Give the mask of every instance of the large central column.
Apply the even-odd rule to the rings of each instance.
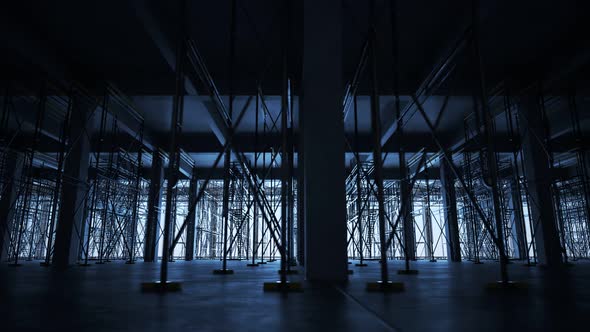
[[[519,105],[519,113],[524,119],[520,122],[524,136],[522,145],[528,192],[530,198],[529,202],[534,228],[534,236],[537,252],[537,257],[540,264],[552,267],[561,265],[562,261],[561,248],[555,218],[555,214],[552,196],[550,164],[550,160],[545,148],[543,140],[545,137],[542,111],[539,107],[538,100],[535,96],[523,96]]]
[[[164,178],[164,171],[162,158],[159,151],[154,151],[152,154],[152,166],[147,209],[148,209],[144,242],[144,262],[153,262],[157,260],[157,253],[158,241],[160,233],[160,222],[162,193],[163,189],[162,186]]]
[[[444,207],[445,223],[445,230],[447,238],[447,253],[449,262],[461,262],[461,254],[458,219],[457,216],[456,193],[454,185],[454,181],[449,166],[445,160],[441,160],[440,167],[440,173],[441,187]],[[448,158],[452,160],[451,154]]]
[[[62,186],[62,191],[59,210],[59,218],[57,223],[53,258],[53,262],[56,267],[63,268],[75,263],[78,259],[85,213],[85,201],[88,188],[87,180],[90,151],[90,143],[87,135],[84,131],[87,125],[87,118],[91,105],[85,101],[83,97],[72,96],[72,110],[70,122],[70,150],[64,165],[64,182]]]
[[[522,260],[527,259],[527,246],[525,229],[524,224],[524,218],[520,186],[517,179],[511,182],[511,197],[508,202],[509,207],[512,211],[512,217],[513,225],[512,230],[513,246],[518,249],[516,251],[518,258]]]
[[[342,73],[342,5],[340,0],[311,1],[305,0],[304,7],[303,95],[302,93],[301,122],[304,148],[303,154],[305,246],[305,267],[307,281],[340,282],[347,280],[347,260],[345,192],[344,132],[342,108],[343,81]]]
[[[185,260],[189,261],[193,260],[194,256],[195,246],[195,235],[196,217],[196,213],[193,213],[189,216],[187,216],[188,220],[187,221],[186,237]],[[192,171],[192,175],[189,186],[189,202],[193,202],[196,198],[198,189],[198,185],[197,170],[195,166]]]
[[[3,179],[4,183],[4,187],[0,187],[3,192],[0,198],[0,262],[4,261],[9,257],[10,236],[12,229],[13,220],[15,215],[16,207],[15,205],[19,195],[19,182],[22,172],[24,160],[24,154],[12,151],[6,151],[5,158],[4,173],[5,179]]]

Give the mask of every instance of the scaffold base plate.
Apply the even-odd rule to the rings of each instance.
[[[288,281],[284,283],[284,284],[279,281],[275,281],[277,282],[265,282],[263,285],[263,290],[266,292],[302,292],[303,290],[301,283],[297,282],[290,282]]]
[[[230,275],[234,274],[234,271],[230,269],[219,269],[217,270],[213,270],[213,274],[218,275]]]
[[[486,284],[486,289],[489,290],[525,290],[528,288],[528,284],[521,282],[510,281],[506,282],[500,281],[496,281],[498,282],[493,282]]]
[[[141,286],[141,291],[144,292],[174,292],[181,291],[182,289],[182,284],[179,282],[172,282],[170,281],[163,283],[159,281],[155,281],[157,282],[150,282],[142,283]]]
[[[363,263],[359,263],[355,264],[355,266],[360,267],[364,267],[369,266],[367,264]]]
[[[436,259],[433,259],[429,260],[429,262],[437,262],[437,260]]]
[[[379,281],[375,282],[371,282],[367,283],[366,290],[366,291],[371,292],[384,292],[388,293],[393,292],[400,292],[405,290],[405,287],[403,282],[392,282],[390,281],[386,282]]]
[[[267,262],[261,261],[256,264],[267,264]]]
[[[260,265],[256,263],[250,263],[245,266],[252,267],[257,267]]]
[[[397,274],[404,275],[416,275],[420,272],[418,270],[408,269],[409,270],[404,269],[403,270],[399,270],[398,269]]]

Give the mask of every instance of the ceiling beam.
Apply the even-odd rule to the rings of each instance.
[[[2,20],[2,26],[0,29],[0,37],[3,41],[3,46],[12,50],[25,59],[40,71],[44,73],[51,82],[55,84],[64,91],[67,91],[72,84],[77,79],[67,64],[63,63],[60,59],[59,53],[42,39],[38,38],[28,27],[24,26],[19,22],[11,20]],[[132,136],[137,136],[140,125],[136,117],[130,113],[130,111],[124,107],[109,109],[111,115],[117,116],[119,128]],[[155,148],[152,143],[151,131],[144,127],[143,138],[143,143],[146,148],[152,150]],[[52,129],[54,132],[46,131],[41,133],[54,140],[59,137],[59,130]],[[34,124],[34,115],[28,111],[20,114],[27,114],[26,119],[28,123]],[[61,125],[57,123],[57,128]],[[119,94],[118,98],[123,97]],[[37,93],[36,90],[31,93]],[[51,125],[55,127],[56,123]]]
[[[176,59],[175,52],[170,36],[172,34],[166,31],[161,23],[157,19],[152,10],[145,0],[135,0],[134,5],[135,13],[142,24],[146,32],[160,52],[161,55],[173,72],[176,67]],[[196,102],[200,103],[209,111],[207,121],[211,129],[222,146],[225,144],[227,134],[224,129],[222,119],[215,116],[212,106],[209,102],[203,102],[199,97]],[[188,95],[198,96],[198,92],[196,88],[196,82],[189,76],[185,74],[185,90]]]

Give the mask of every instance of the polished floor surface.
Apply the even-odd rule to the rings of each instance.
[[[246,267],[246,261],[230,261],[228,266],[236,271],[234,275],[212,275],[211,270],[221,267],[218,261],[178,261],[170,264],[170,279],[182,282],[183,290],[177,293],[161,294],[140,293],[140,283],[158,278],[159,264],[143,263],[128,265],[119,262],[83,267],[76,266],[62,272],[40,267],[38,262],[26,262],[18,268],[0,265],[0,331],[298,331],[545,331],[586,330],[590,324],[590,263],[578,263],[562,272],[552,273],[539,267],[526,267],[519,263],[510,264],[509,269],[512,279],[526,282],[528,289],[513,291],[486,290],[485,285],[499,277],[499,264],[490,262],[478,266],[469,262],[449,264],[445,262],[413,262],[411,267],[419,270],[419,275],[398,275],[394,272],[404,265],[401,261],[390,262],[391,278],[405,283],[406,292],[393,294],[366,293],[365,283],[379,278],[378,262],[369,262],[367,267],[350,266],[354,272],[347,286],[306,285],[305,292],[285,295],[262,292],[262,282],[277,280],[278,261],[258,267]],[[302,276],[291,276],[296,281]]]

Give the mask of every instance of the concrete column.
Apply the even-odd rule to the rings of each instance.
[[[445,215],[445,220],[446,222],[445,229],[447,240],[447,255],[450,262],[461,262],[461,254],[458,222],[457,213],[456,194],[453,176],[451,169],[444,160],[441,160],[440,169],[441,186]]]
[[[211,218],[210,219],[210,227],[211,233],[210,231],[209,250],[209,254],[211,259],[215,258],[219,258],[217,255],[217,235],[218,229],[217,227],[219,223],[218,215],[220,211],[219,207],[216,202],[212,200],[211,202],[210,213]]]
[[[296,214],[297,222],[297,261],[300,266],[305,267],[305,212],[304,195],[305,197],[303,170],[304,159],[303,146],[303,135],[299,134],[298,137],[297,156],[298,160],[297,171],[297,216]],[[303,116],[300,116],[299,127],[299,132],[301,132]]]
[[[425,249],[426,253],[425,255],[430,261],[434,261],[433,250],[433,236],[432,221],[430,208],[428,202],[423,202],[423,219],[424,223],[423,225],[424,229],[425,241]],[[426,199],[430,200],[428,197]]]
[[[196,217],[196,213],[193,213],[190,217],[187,222],[186,237],[185,256],[185,260],[189,261],[193,260],[194,256],[195,246],[195,235]],[[198,187],[197,174],[197,169],[193,167],[192,175],[189,186],[189,202],[192,202],[196,199]]]
[[[521,196],[521,192],[516,180],[511,182],[511,198],[509,201],[509,207],[512,211],[512,219],[513,223],[512,232],[513,244],[516,249],[516,253],[519,259],[527,259],[527,245],[524,224],[524,218],[522,202]]]
[[[160,217],[160,212],[162,197],[162,186],[164,179],[164,170],[162,158],[158,151],[154,151],[152,155],[152,162],[151,177],[148,198],[148,211],[144,243],[144,262],[154,262],[157,257],[156,252],[158,245]]]
[[[12,151],[7,151],[5,154],[4,178],[2,181],[5,185],[0,188],[1,192],[0,205],[0,261],[3,261],[7,259],[9,254],[10,239],[10,235],[16,210],[15,207],[18,196],[19,182],[24,164],[24,155],[20,153]]]
[[[406,255],[408,260],[416,260],[416,239],[413,214],[413,202],[412,191],[410,188],[409,181],[408,177],[404,176],[400,184],[401,188],[401,200],[405,206],[402,210],[403,215],[404,245]]]
[[[303,118],[302,132],[304,149],[303,153],[305,229],[305,270],[307,280],[325,282],[342,282],[347,280],[347,254],[345,194],[344,130],[342,108],[342,96],[344,89],[342,74],[342,5],[340,0],[328,0],[322,1],[304,0],[303,94],[300,114]]]
[[[90,149],[90,143],[84,130],[87,126],[86,120],[92,105],[86,104],[82,97],[74,96],[72,100],[72,111],[69,126],[69,152],[64,163],[64,176],[56,230],[53,260],[53,265],[59,268],[63,268],[76,263],[79,257],[80,242],[83,238],[82,228],[84,223],[86,194],[88,190],[87,178],[89,165]]]
[[[544,146],[545,133],[541,110],[535,96],[523,96],[519,105],[519,112],[521,127],[524,134],[522,147],[528,192],[530,199],[529,203],[534,227],[534,238],[536,246],[538,263],[551,267],[561,265],[562,261],[561,247],[556,224],[551,185],[552,178],[550,170],[550,160]]]

